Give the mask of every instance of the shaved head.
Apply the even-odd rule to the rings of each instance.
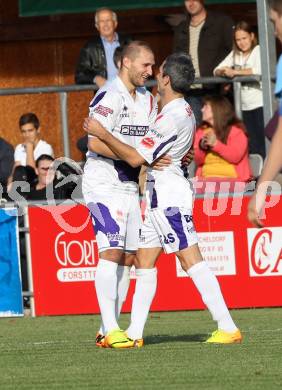
[[[128,58],[133,61],[137,58],[142,50],[142,49],[147,51],[153,53],[152,49],[151,48],[148,44],[147,42],[141,41],[131,41],[130,43],[125,46],[124,47],[121,54],[122,60],[121,62],[123,62],[123,58],[127,57]]]

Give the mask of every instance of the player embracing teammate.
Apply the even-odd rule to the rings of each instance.
[[[106,329],[105,345],[114,348],[124,348],[139,347],[143,345],[143,331],[150,307],[155,294],[157,283],[157,270],[155,266],[156,260],[163,249],[167,253],[175,253],[179,260],[183,269],[192,279],[213,318],[217,322],[218,328],[207,340],[208,343],[232,343],[241,342],[242,336],[232,319],[223,298],[218,281],[202,257],[198,245],[197,236],[193,225],[192,208],[192,191],[190,183],[183,175],[181,167],[181,160],[192,145],[195,128],[195,119],[189,105],[184,99],[194,78],[194,70],[190,57],[183,53],[176,53],[169,56],[162,65],[157,79],[162,109],[156,119],[155,123],[150,125],[148,131],[137,144],[132,145],[118,137],[98,118],[87,118],[84,123],[84,129],[90,134],[95,136],[110,149],[112,153],[134,169],[144,164],[148,164],[147,184],[148,208],[141,232],[135,264],[136,268],[136,287],[132,305],[131,322],[129,328],[124,332],[116,325]],[[171,164],[160,171],[152,169],[151,165],[165,153],[169,153],[172,160]],[[100,307],[103,319],[103,309],[99,301]]]

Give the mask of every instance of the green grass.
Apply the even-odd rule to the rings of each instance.
[[[282,389],[282,308],[267,309],[235,310],[231,313],[245,335],[243,344],[231,345],[209,345],[201,343],[213,328],[213,324],[208,313],[203,311],[191,312],[152,313],[148,322],[145,335],[145,347],[141,349],[123,350],[100,349],[95,347],[95,333],[99,325],[99,316],[74,316],[0,319],[0,389],[137,389],[224,389],[257,390]],[[129,316],[123,315],[120,323],[124,328],[128,324]]]

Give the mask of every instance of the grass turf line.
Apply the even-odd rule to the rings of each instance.
[[[266,390],[282,388],[282,308],[267,309],[235,310],[231,313],[245,336],[243,343],[234,345],[208,345],[201,342],[207,338],[207,333],[214,330],[212,321],[207,311],[200,311],[161,313],[152,313],[146,327],[144,348],[131,350],[112,350],[95,348],[95,334],[99,324],[99,316],[73,316],[0,319],[0,389],[88,389],[92,388],[109,389],[214,389]],[[122,315],[121,325],[126,329],[129,319],[129,315]]]

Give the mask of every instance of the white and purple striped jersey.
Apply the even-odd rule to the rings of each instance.
[[[157,104],[156,100],[151,93],[144,88],[137,88],[135,98],[133,98],[120,78],[116,77],[113,81],[106,83],[97,93],[90,103],[89,111],[89,115],[97,120],[111,133],[119,140],[137,149],[143,137],[147,134],[150,125],[154,124],[157,114]],[[118,188],[137,191],[137,185],[140,168],[133,168],[124,161],[110,159],[89,151],[87,154],[88,159],[87,164],[87,173],[96,176],[98,185],[114,186]]]
[[[148,175],[147,180],[147,194],[149,197],[151,208],[157,208],[165,209],[169,207],[182,207],[192,209],[192,192],[189,181],[184,176],[181,167],[181,160],[193,145],[193,140],[196,126],[194,115],[188,103],[182,98],[178,98],[173,100],[164,106],[157,118],[154,124],[150,129],[137,148],[138,153],[150,164],[165,153],[169,154],[172,159],[172,163],[161,171],[153,169],[149,167],[147,171]]]

